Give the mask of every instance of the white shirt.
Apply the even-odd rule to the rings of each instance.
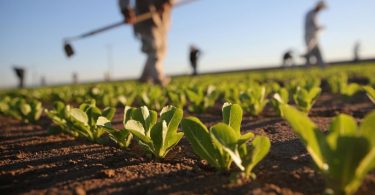
[[[309,51],[315,47],[318,43],[318,38],[319,32],[321,29],[321,28],[318,23],[317,18],[317,12],[313,9],[307,13],[305,20],[305,41],[308,51]]]

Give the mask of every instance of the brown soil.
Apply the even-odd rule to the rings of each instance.
[[[266,113],[257,118],[245,117],[242,126],[244,132],[249,131],[269,136],[272,142],[271,150],[268,156],[256,167],[255,172],[257,176],[256,181],[234,184],[229,181],[230,174],[217,172],[203,161],[199,160],[192,152],[187,140],[183,139],[175,149],[169,153],[166,159],[160,162],[148,158],[134,142],[129,149],[123,150],[112,144],[99,145],[82,140],[76,140],[64,134],[51,135],[47,133],[47,129],[51,123],[45,117],[39,125],[27,125],[8,118],[0,117],[0,191],[4,194],[81,194],[89,193],[96,194],[164,194],[168,193],[181,194],[226,194],[230,193],[237,194],[321,194],[324,190],[324,181],[320,174],[314,170],[311,158],[285,121],[277,117],[271,112],[270,108],[266,108]],[[343,101],[341,97],[324,93],[316,103],[310,115],[322,130],[326,131],[331,120],[337,113],[348,113],[360,120],[375,106],[363,95],[356,97],[355,101],[347,102]],[[357,194],[375,194],[375,172],[368,175]],[[207,125],[211,125],[221,120],[221,113],[220,111],[207,115],[198,115]],[[121,127],[122,110],[119,109],[115,119],[116,126]]]

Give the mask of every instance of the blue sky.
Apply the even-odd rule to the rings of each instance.
[[[139,52],[140,44],[133,36],[130,26],[124,26],[102,34],[72,43],[77,53],[73,58],[67,60],[62,49],[62,41],[64,37],[73,36],[123,19],[117,7],[117,0],[65,0],[61,1],[43,0],[0,0],[0,87],[16,86],[16,80],[11,69],[12,64],[20,64],[28,69],[27,84],[38,84],[42,75],[46,77],[47,83],[71,82],[72,78],[72,72],[78,72],[80,81],[97,80],[103,79],[108,66],[107,59],[107,46],[111,45],[113,52],[114,79],[138,77],[143,67],[144,59],[143,54]],[[200,0],[192,4],[177,8],[173,12],[173,21],[169,35],[169,50],[165,65],[166,72],[170,74],[179,73],[186,73],[190,71],[187,59],[189,45],[193,43],[202,49],[204,53],[200,62],[200,70],[204,71],[225,70],[256,67],[280,63],[281,54],[287,49],[292,48],[300,53],[304,50],[303,37],[303,22],[305,14],[316,2],[312,0],[291,0],[287,1],[273,0],[240,0],[225,1],[221,0]],[[327,27],[321,38],[322,49],[327,60],[344,59],[352,59],[352,46],[359,39],[362,44],[361,56],[368,57],[375,56],[375,23],[374,0],[328,0],[329,9],[320,15],[320,23]]]

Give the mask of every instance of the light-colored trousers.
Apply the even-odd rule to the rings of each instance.
[[[313,56],[315,59],[315,63],[320,66],[323,67],[327,66],[326,65],[324,61],[320,50],[319,45],[315,45],[306,55],[306,65],[312,65],[311,60]]]
[[[136,37],[140,39],[142,46],[142,51],[147,57],[141,77],[140,81],[146,82],[150,81],[156,83],[162,82],[165,76],[164,71],[163,65],[167,50],[167,34],[169,29],[170,23],[170,11],[165,11],[161,17],[159,14],[154,15],[152,21],[147,21],[135,25],[134,30]]]
[[[318,34],[316,31],[315,33],[307,34],[305,37],[305,41],[307,49],[306,56],[305,54],[306,60],[306,65],[312,65],[311,61],[313,57],[314,59],[315,57],[316,64],[322,67],[325,67],[326,65],[322,55],[321,52],[318,42]]]

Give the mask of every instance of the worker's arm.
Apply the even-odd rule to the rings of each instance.
[[[130,4],[130,0],[119,0],[119,4],[121,11],[121,12],[124,17],[126,23],[130,24],[135,23],[136,19],[136,15],[134,10],[131,6]]]

